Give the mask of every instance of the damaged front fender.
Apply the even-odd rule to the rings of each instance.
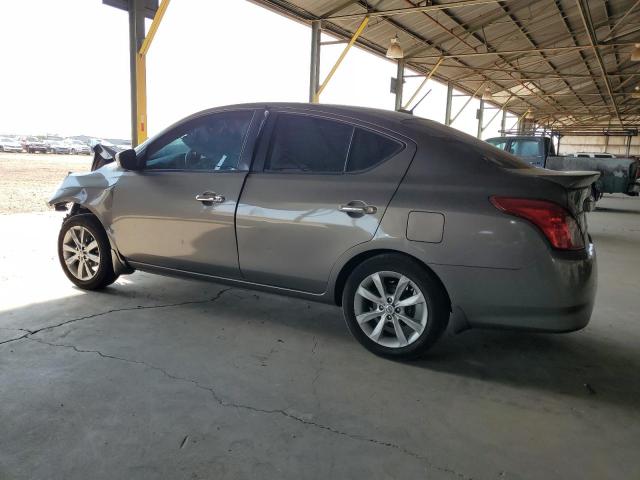
[[[88,210],[95,214],[104,225],[109,225],[111,218],[112,196],[116,181],[122,172],[113,163],[98,170],[87,173],[71,173],[65,178],[52,197],[48,200],[48,204],[58,210],[66,211],[69,204],[75,204]]]
[[[116,183],[123,171],[114,162],[97,170],[87,173],[71,173],[66,177],[48,202],[49,205],[60,211],[67,211],[71,205],[71,214],[89,212],[97,217],[104,228],[111,245],[114,270],[117,274],[130,273],[134,271],[121,256],[118,251],[111,227],[112,221],[112,214],[113,194]]]

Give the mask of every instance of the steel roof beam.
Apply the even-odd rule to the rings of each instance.
[[[369,11],[360,13],[332,16],[326,17],[327,20],[345,20],[362,18],[363,16],[378,17],[384,17],[397,16],[415,13],[418,12],[429,12],[447,9],[470,7],[496,3],[499,0],[460,0],[442,5],[432,5],[418,6],[407,8]],[[511,0],[502,0],[505,1],[513,1]]]
[[[608,36],[602,41],[607,41],[612,38],[613,33],[620,25],[624,24],[624,22],[629,15],[630,14],[640,5],[640,0],[637,0],[616,23],[610,30]]]
[[[446,58],[463,58],[470,57],[493,56],[511,55],[518,54],[538,54],[542,52],[574,51],[587,50],[600,47],[610,47],[614,46],[627,47],[634,46],[636,43],[620,43],[616,44],[609,44],[601,45],[597,44],[585,46],[580,45],[574,46],[548,47],[541,47],[529,49],[507,50],[499,51],[499,50],[483,52],[465,53],[452,53],[444,55],[422,55],[414,57],[409,57],[408,60],[415,61],[420,61],[424,59],[431,59],[443,57]]]
[[[597,40],[595,32],[593,29],[593,24],[587,7],[583,4],[583,0],[575,0],[592,48],[601,70],[604,81],[612,103],[613,108],[620,124],[624,126],[613,92],[609,78],[601,55],[597,45]]]
[[[514,14],[510,11],[508,7],[501,2],[498,2],[501,8],[508,16],[521,34],[533,48],[539,49],[540,48],[536,41],[532,37],[526,28],[521,21],[517,19]],[[558,70],[556,67],[547,57],[541,50],[538,53],[548,66],[557,74]],[[565,79],[562,79],[562,81],[568,89],[575,94],[575,91],[571,84]],[[575,97],[580,101],[582,101],[579,97]]]
[[[443,11],[446,16],[452,21],[458,25],[463,26],[465,22],[461,22],[459,18],[447,8],[446,7]],[[472,33],[471,36],[477,40],[481,44],[485,46],[485,48],[495,50],[495,48],[487,43],[485,38],[480,37],[477,33]],[[528,85],[514,77],[514,81],[518,82],[524,89],[530,92],[535,95],[538,93],[530,89]],[[554,105],[543,97],[539,97],[542,101],[552,106]],[[504,61],[512,67],[514,66],[508,61],[501,57],[503,61]],[[451,5],[449,4],[434,4],[436,6]],[[498,83],[489,79],[492,83],[496,84]],[[501,89],[505,86],[500,85]]]

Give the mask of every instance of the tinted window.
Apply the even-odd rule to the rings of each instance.
[[[343,172],[353,129],[350,125],[310,116],[283,114],[279,114],[270,144],[270,151],[265,164],[265,170],[272,171],[298,171],[328,173]]]
[[[368,169],[378,164],[397,153],[402,149],[402,145],[384,136],[357,128],[356,127],[352,142],[347,165],[347,171],[355,171]]]
[[[536,156],[540,155],[539,150],[539,142],[536,140],[512,140],[509,150],[511,154],[512,153],[519,156]]]
[[[146,169],[227,170],[239,170],[239,162],[245,137],[249,128],[253,112],[249,111],[219,113],[195,120],[177,128],[174,135],[169,134],[156,145],[152,145],[146,161]]]

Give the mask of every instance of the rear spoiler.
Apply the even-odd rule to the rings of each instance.
[[[91,168],[91,172],[107,164],[111,163],[115,161],[115,154],[123,150],[114,146],[107,146],[100,144],[96,144],[93,148],[94,153],[94,157]]]
[[[578,189],[587,187],[591,185],[600,177],[601,173],[596,171],[558,171],[538,168],[532,169],[523,169],[509,170],[513,173],[524,176],[533,176],[554,182],[568,189]]]

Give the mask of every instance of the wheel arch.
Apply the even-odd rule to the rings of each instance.
[[[127,261],[120,253],[118,249],[114,238],[109,230],[105,225],[100,215],[99,216],[90,205],[78,203],[71,199],[68,203],[72,203],[69,213],[65,216],[64,221],[80,215],[86,215],[95,218],[98,223],[102,228],[110,245],[114,271],[119,275],[133,273],[134,269],[129,265]]]
[[[453,309],[450,295],[445,285],[436,273],[425,263],[413,255],[401,251],[390,249],[374,249],[362,252],[349,259],[342,267],[336,278],[333,290],[334,303],[339,306],[342,306],[342,294],[348,278],[352,271],[360,264],[364,261],[379,255],[386,254],[395,254],[403,256],[415,262],[431,277],[437,282],[444,293],[448,304],[449,312]]]

